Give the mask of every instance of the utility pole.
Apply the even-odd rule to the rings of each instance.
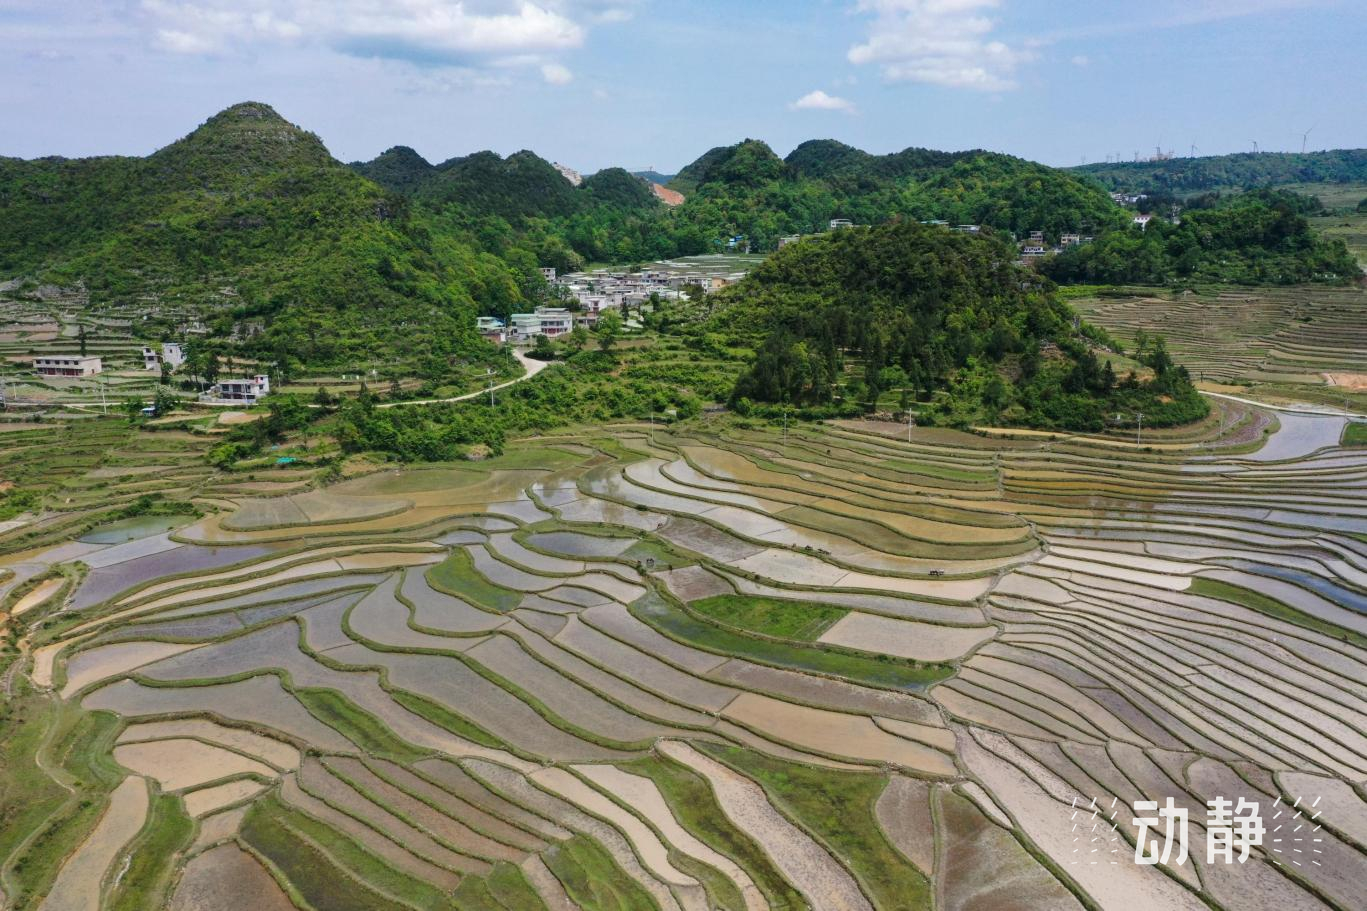
[[[97,380],[97,383],[100,389],[102,410],[102,414],[107,414],[106,387],[103,380]]]
[[[787,405],[785,403],[783,414],[783,442],[786,447],[788,437],[788,416],[789,410]]]
[[[907,415],[907,425],[908,429],[907,442],[912,443],[912,431],[914,427],[914,417],[913,413],[909,408]]]
[[[491,408],[495,406],[493,377],[495,372],[490,368],[480,378],[487,378],[487,383],[490,400],[490,404]]]
[[[1136,412],[1138,421],[1137,428],[1137,445],[1142,445],[1142,422],[1144,415],[1142,412]]]

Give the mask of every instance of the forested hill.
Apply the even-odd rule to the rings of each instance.
[[[785,247],[723,296],[709,331],[757,350],[755,362],[736,384],[732,400],[743,413],[759,402],[790,404],[817,412],[876,402],[885,392],[905,390],[903,403],[917,411],[922,421],[961,425],[991,421],[1046,428],[1101,430],[1110,414],[1142,410],[1151,426],[1187,422],[1206,413],[1186,371],[1172,363],[1162,345],[1139,354],[1152,371],[1150,377],[1118,376],[1107,357],[1114,344],[1101,332],[1076,321],[1070,309],[1053,295],[1051,282],[1013,264],[1010,246],[991,234],[974,236],[938,227],[903,222],[837,231]]]
[[[456,241],[435,242],[427,226],[413,216],[407,203],[334,160],[317,137],[285,121],[267,105],[244,102],[216,115],[186,137],[144,158],[0,160],[0,277],[25,277],[71,286],[83,283],[95,306],[128,308],[154,320],[169,312],[205,317],[215,335],[227,335],[236,322],[262,323],[266,332],[246,346],[256,354],[317,364],[344,364],[380,351],[402,349],[409,358],[441,360],[487,351],[472,331],[474,310],[503,298],[518,299],[523,276],[497,257]]]
[[[1227,196],[1212,194],[1192,198],[1177,224],[1157,217],[1145,227],[1109,232],[1090,244],[1078,245],[1042,262],[1041,269],[1059,282],[1172,284],[1181,283],[1293,284],[1310,282],[1345,283],[1361,279],[1359,265],[1340,238],[1322,236],[1312,229],[1303,214],[1321,209],[1320,200],[1279,189],[1255,189]]]
[[[437,209],[455,205],[468,220],[492,215],[512,222],[525,218],[564,217],[606,204],[627,212],[645,212],[662,208],[646,181],[619,168],[609,168],[591,176],[576,188],[552,164],[529,150],[520,151],[504,158],[491,151],[481,151],[432,165],[408,147],[397,146],[368,162],[353,162],[349,167],[394,192],[407,195]]]
[[[701,225],[728,225],[768,250],[780,235],[821,230],[830,218],[838,217],[875,225],[895,217],[977,224],[1021,233],[1039,229],[1055,236],[1069,231],[1095,233],[1122,222],[1123,213],[1096,184],[1058,170],[1010,156],[981,151],[948,153],[914,148],[880,157],[832,140],[809,140],[782,160],[762,141],[746,140],[733,146],[714,148],[680,171],[669,185],[689,198],[678,211],[679,218]]]
[[[1068,169],[1073,172],[1098,181],[1108,189],[1133,191],[1162,190],[1179,193],[1216,190],[1236,190],[1304,183],[1367,183],[1367,148],[1306,153],[1244,153],[1220,156],[1180,158],[1151,162],[1096,163]]]
[[[525,150],[505,158],[485,151],[431,165],[405,147],[395,147],[372,161],[350,165],[358,172],[411,199],[446,222],[500,249],[521,248],[531,251],[542,264],[570,270],[588,261],[631,261],[712,252],[737,235],[758,252],[776,249],[781,236],[822,231],[833,217],[874,225],[896,217],[978,224],[1019,232],[1042,230],[1053,236],[1073,232],[1096,233],[1125,222],[1124,214],[1097,185],[1057,170],[1008,156],[979,151],[950,153],[915,148],[879,157],[832,140],[809,140],[783,160],[761,141],[749,140],[710,150],[669,180],[668,187],[685,194],[684,204],[671,209],[657,202],[645,180],[615,167],[596,173],[575,188],[548,162]]]

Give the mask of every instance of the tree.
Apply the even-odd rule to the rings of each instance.
[[[158,386],[154,398],[153,407],[155,416],[160,417],[171,412],[179,403],[179,399],[176,397],[171,389],[165,386]]]
[[[614,347],[621,334],[622,328],[622,319],[615,311],[609,311],[600,316],[596,330],[600,351],[609,352]]]
[[[550,338],[544,335],[538,335],[529,356],[541,360],[550,360],[554,358],[555,354],[555,348]]]
[[[207,384],[212,385],[216,383],[220,372],[220,365],[217,352],[210,349],[206,354],[204,358],[202,373]]]
[[[571,354],[575,354],[582,350],[587,344],[590,337],[587,328],[582,325],[576,325],[566,338],[565,343]]]

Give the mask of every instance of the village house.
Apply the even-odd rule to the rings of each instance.
[[[146,371],[160,371],[163,363],[169,368],[173,370],[182,365],[185,361],[184,349],[179,343],[163,343],[160,353],[155,348],[144,346],[142,352]]]
[[[1145,213],[1143,214],[1138,214],[1133,217],[1133,224],[1137,225],[1146,230],[1148,223],[1152,220],[1153,215]]]
[[[270,393],[270,383],[268,375],[257,375],[247,378],[223,379],[211,389],[208,398],[219,401],[240,402],[251,405]]]
[[[567,308],[538,307],[533,313],[514,314],[510,315],[510,328],[507,339],[514,343],[523,343],[542,335],[553,338],[569,333],[573,329],[574,316]]]
[[[496,344],[502,344],[508,339],[504,322],[492,316],[482,316],[477,318],[476,325],[477,331],[482,338]]]
[[[35,358],[34,370],[38,375],[46,377],[82,377],[91,376],[102,372],[102,362],[99,356],[68,355],[48,355]]]
[[[573,328],[573,315],[567,308],[557,308],[537,307],[535,313],[540,323],[541,334],[552,338],[569,333]]]

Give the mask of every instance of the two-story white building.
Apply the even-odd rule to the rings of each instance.
[[[574,316],[567,308],[538,307],[533,313],[511,314],[508,336],[509,341],[516,343],[529,341],[537,336],[542,335],[552,338],[567,334],[573,329]]]
[[[177,343],[167,342],[162,345],[160,353],[153,347],[145,346],[142,350],[146,370],[153,371],[160,371],[163,363],[173,370],[184,364],[186,357],[183,347]]]
[[[223,401],[241,402],[249,405],[255,403],[270,392],[270,383],[268,375],[256,375],[248,378],[223,379],[210,390],[209,398]]]
[[[82,377],[91,376],[102,372],[102,362],[99,356],[69,355],[47,355],[34,358],[34,372],[43,377]]]

